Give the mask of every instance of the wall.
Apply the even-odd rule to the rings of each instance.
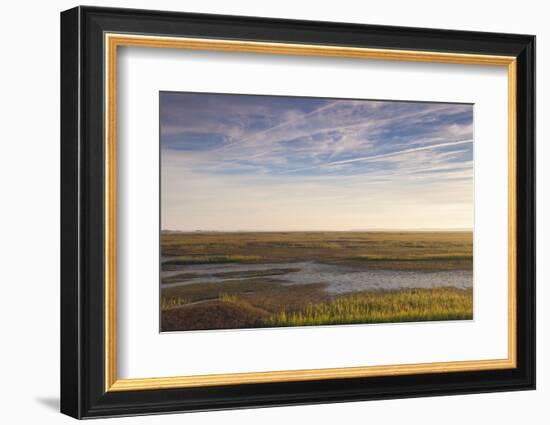
[[[2,185],[2,204],[0,226],[1,283],[5,293],[0,299],[2,335],[0,362],[2,414],[4,423],[68,423],[72,420],[58,414],[58,364],[59,205],[59,12],[77,4],[70,1],[57,0],[46,2],[11,2],[3,4],[0,29],[2,36],[1,96],[0,181]],[[362,2],[343,0],[332,2],[282,0],[267,2],[241,0],[135,1],[98,1],[95,5],[130,7],[366,23],[536,34],[538,46],[538,163],[538,259],[538,391],[532,392],[493,394],[252,410],[132,418],[110,421],[131,424],[154,422],[164,424],[186,421],[190,424],[234,424],[279,423],[365,421],[376,423],[466,424],[487,422],[505,424],[522,422],[547,423],[549,414],[544,402],[550,398],[550,370],[547,360],[550,356],[549,313],[545,306],[550,294],[547,285],[550,277],[549,258],[550,225],[542,218],[550,216],[550,198],[546,183],[550,176],[550,167],[543,165],[550,157],[548,141],[550,127],[545,119],[550,113],[548,98],[550,67],[550,32],[543,2],[525,0],[521,2],[464,0],[459,3],[436,1],[411,1]]]

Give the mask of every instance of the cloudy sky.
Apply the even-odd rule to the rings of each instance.
[[[301,230],[432,229],[472,229],[473,222],[473,105],[432,103],[190,93],[160,92],[161,194],[161,226],[167,230],[243,230],[288,231]]]

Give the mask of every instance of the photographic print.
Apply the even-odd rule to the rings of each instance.
[[[464,320],[473,319],[473,108],[471,104],[181,92],[160,92],[160,171],[161,175],[160,294],[161,331],[178,331]]]

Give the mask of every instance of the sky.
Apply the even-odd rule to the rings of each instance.
[[[160,92],[161,226],[163,230],[198,231],[326,231],[420,229],[473,229],[473,105],[462,104],[220,94]]]

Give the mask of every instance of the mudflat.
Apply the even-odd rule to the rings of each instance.
[[[342,232],[163,232],[161,236],[161,326],[163,331],[173,331],[343,324],[471,319],[473,314],[472,232],[393,232],[351,231]]]

